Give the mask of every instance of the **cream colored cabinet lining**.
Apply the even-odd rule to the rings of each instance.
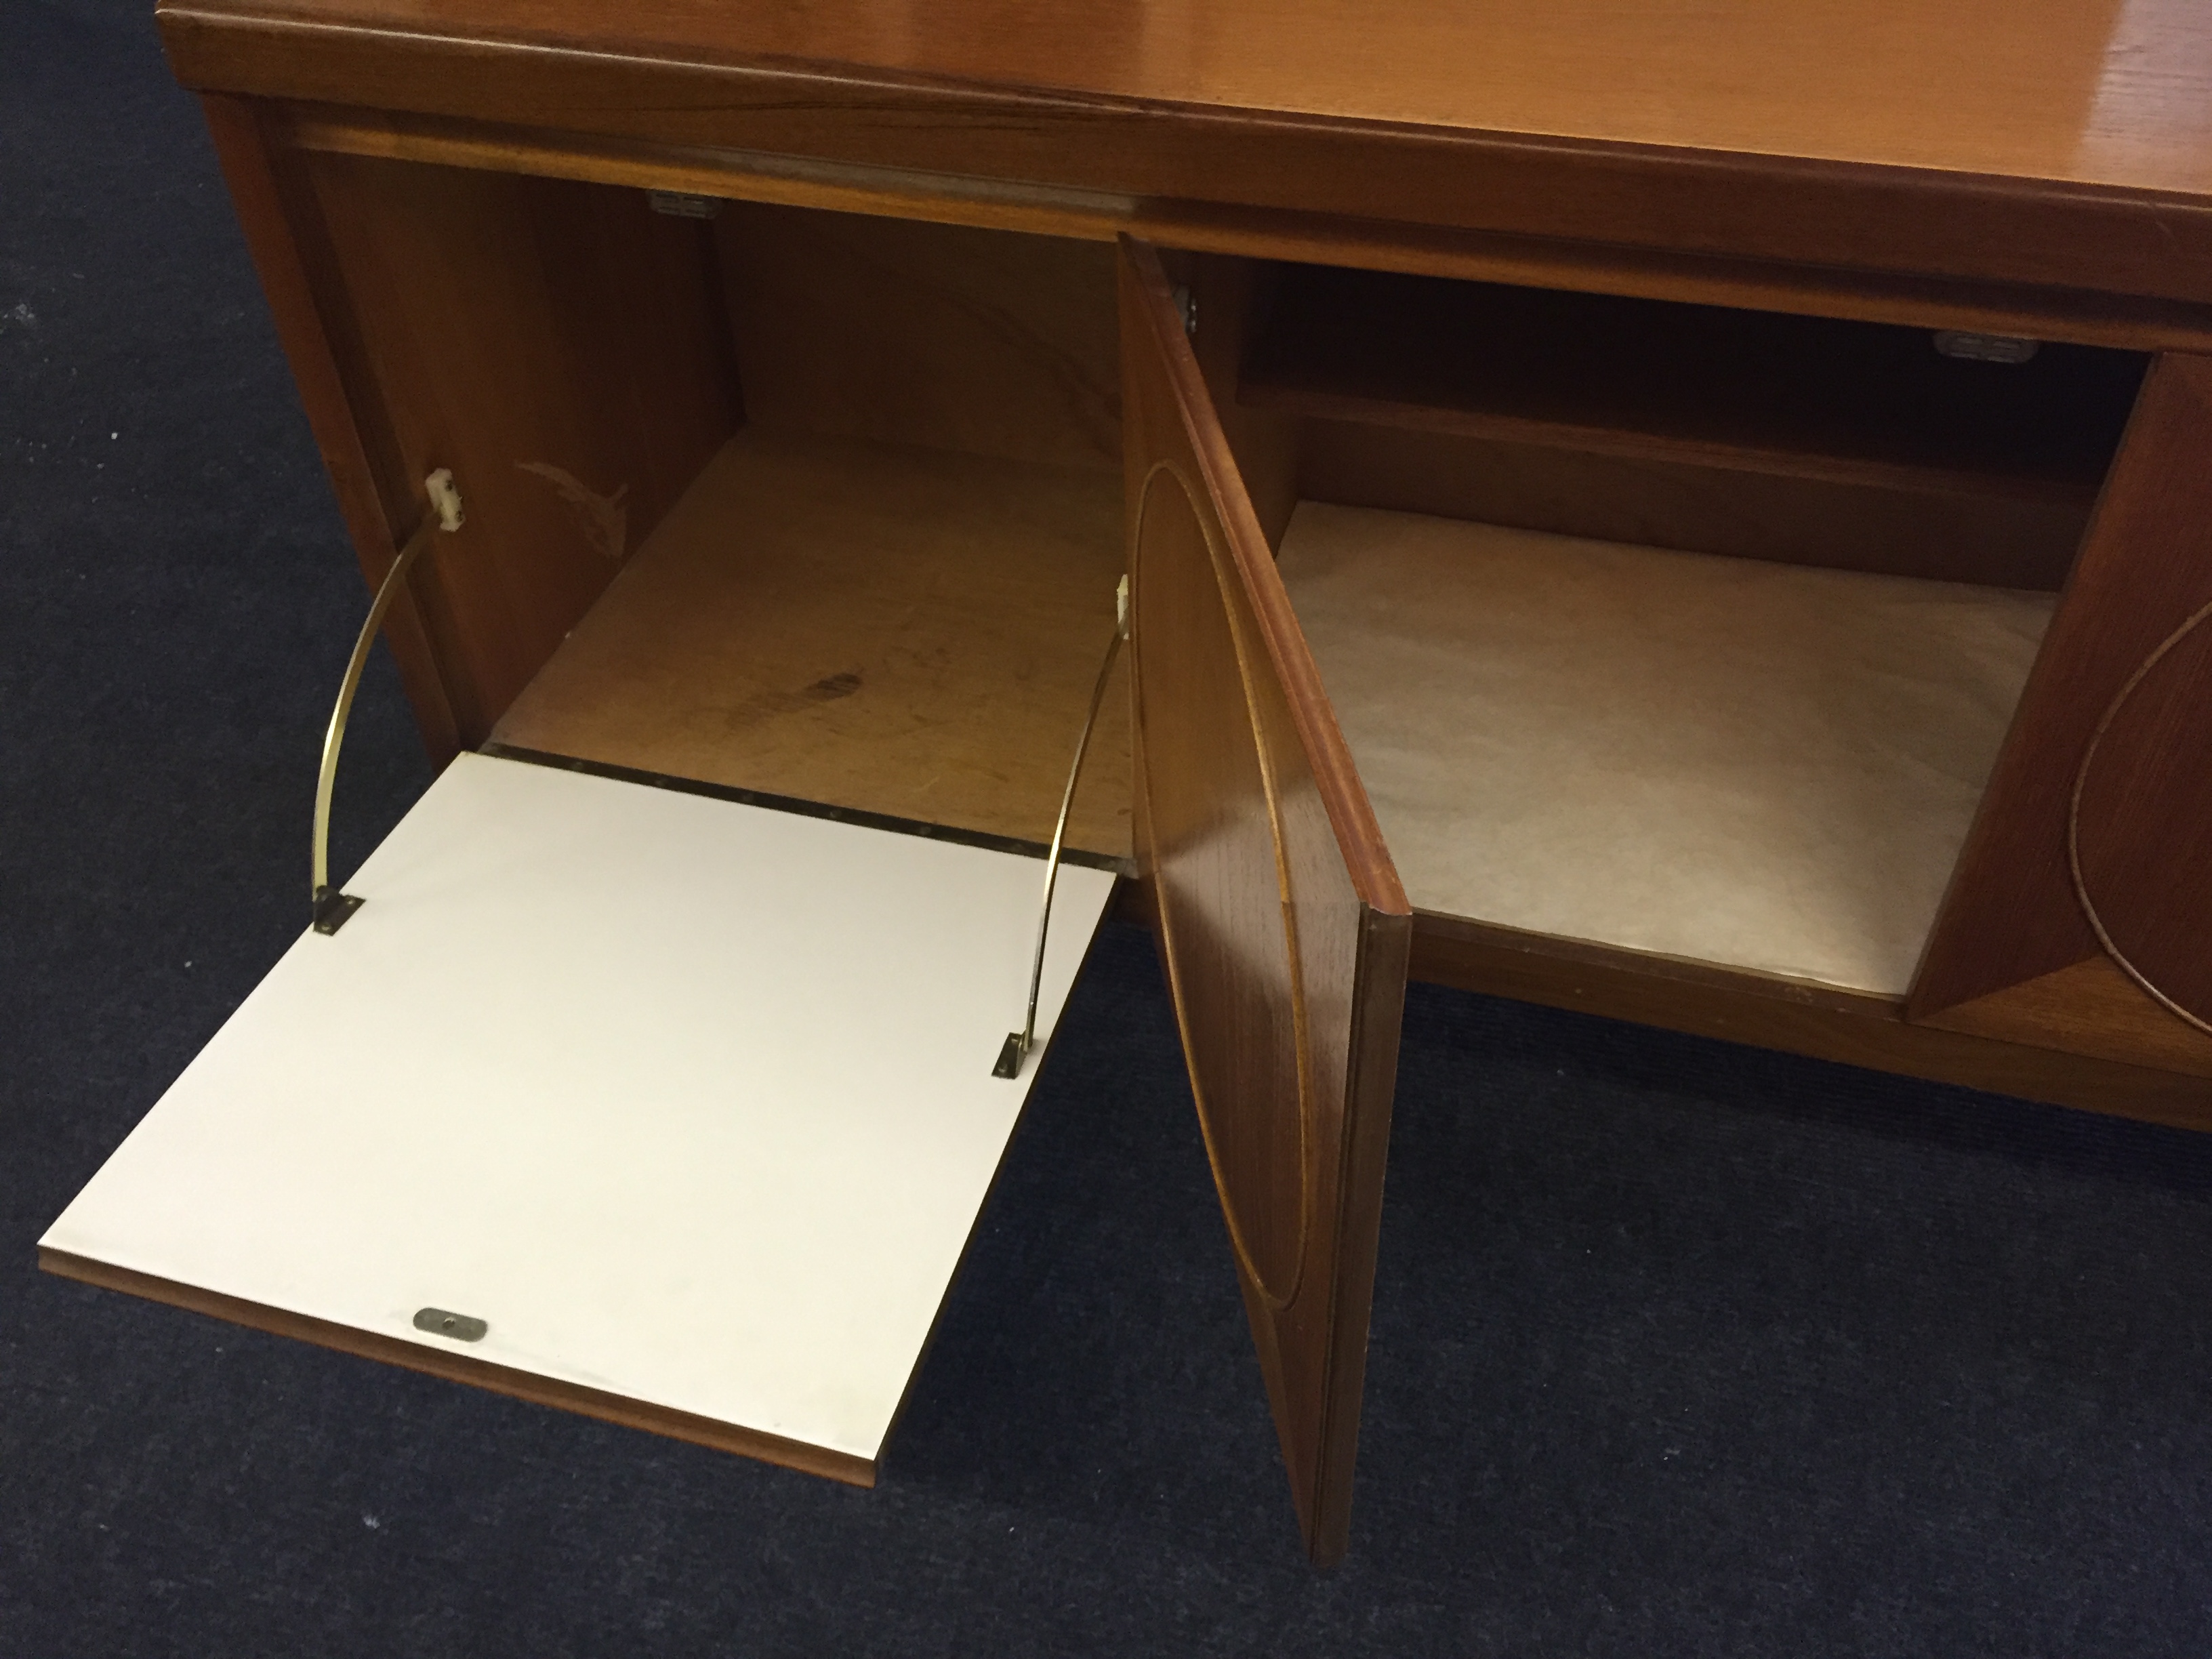
[[[864,1471],[878,1457],[1042,1057],[1002,1081],[991,1065],[1024,1007],[1042,867],[1035,859],[505,760],[462,755],[347,884],[367,902],[337,935],[303,934],[59,1218],[43,1246],[127,1273],[821,1449]],[[1114,884],[1109,874],[1063,868],[1040,1012],[1040,1040],[1051,1032]],[[425,1307],[486,1322],[477,1342],[416,1328]]]
[[[1410,514],[1303,502],[1281,544],[1281,570],[1411,899],[1422,910],[1893,996],[1905,991],[2055,600],[2051,595],[1654,550]]]

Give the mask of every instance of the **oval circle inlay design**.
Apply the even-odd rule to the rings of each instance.
[[[1276,779],[1257,738],[1250,677],[1254,633],[1236,580],[1187,480],[1163,463],[1145,481],[1132,559],[1133,672],[1163,943],[1207,1150],[1239,1261],[1273,1307],[1295,1297],[1314,1200],[1310,1066],[1304,1043],[1304,994],[1281,848]]]
[[[2069,849],[2077,898],[2106,951],[2145,991],[2190,1024],[2212,1032],[2212,604],[2185,621],[2135,672],[2108,708],[2090,744],[2075,781],[2069,827]]]

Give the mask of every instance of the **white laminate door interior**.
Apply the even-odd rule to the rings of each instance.
[[[54,1224],[43,1243],[82,1258],[409,1343],[458,1346],[412,1323],[426,1306],[485,1322],[471,1357],[872,1462],[896,1414],[1113,884],[1096,869],[1063,869],[1040,1011],[1039,1050],[1013,1081],[993,1077],[993,1060],[1023,1012],[1042,872],[1038,860],[516,762],[463,755],[348,884],[366,903],[334,937],[304,933]]]

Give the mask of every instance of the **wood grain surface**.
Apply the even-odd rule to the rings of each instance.
[[[1188,337],[1210,396],[1213,415],[1235,462],[1237,476],[1270,549],[1278,550],[1298,499],[1297,475],[1305,420],[1300,416],[1245,406],[1237,394],[1255,334],[1271,308],[1279,267],[1272,263],[1204,252],[1164,255],[1175,262],[1170,278],[1184,286],[1189,316],[1201,324]]]
[[[2075,893],[2067,846],[2073,793],[2094,734],[2129,680],[2212,594],[2212,359],[2168,355],[2154,362],[2067,588],[2027,687],[1937,921],[1910,1001],[1912,1018],[1923,1019],[2047,976],[2098,954],[2100,945]],[[2132,776],[2153,791],[2190,790],[2202,773],[2201,715],[2185,706],[2192,672],[2179,678],[2140,708],[2154,720],[2122,738],[2123,756],[2103,777],[2091,806],[2099,853],[2168,870],[2188,859],[2202,823],[2172,817],[2182,798],[2131,800]],[[2152,890],[2123,878],[2122,908],[2166,905],[2181,938],[2212,939],[2212,890],[2196,884]],[[2168,763],[2181,769],[2170,784],[2159,779]]]
[[[1115,627],[1115,589],[1123,568],[1118,480],[1112,473],[748,427],[726,446],[497,726],[496,739],[515,747],[1038,842],[1048,842],[1099,662]],[[1102,712],[1070,824],[1070,846],[1118,858],[1130,853],[1127,701],[1117,686]]]
[[[896,219],[735,204],[714,221],[749,418],[753,423],[1058,465],[1119,470],[1121,435],[1113,252],[1098,243]]]
[[[734,372],[701,225],[652,213],[642,195],[556,181],[330,155],[309,157],[313,186],[360,331],[368,384],[351,388],[352,403],[383,412],[408,479],[450,467],[465,506],[464,527],[437,540],[430,574],[446,627],[438,653],[464,744],[474,747],[738,422]]]
[[[288,100],[265,106],[290,143],[307,149],[696,193],[735,199],[1107,242],[1123,234],[1194,252],[1294,261],[1937,328],[1951,328],[2133,349],[2212,350],[2212,308],[2111,290],[2112,271],[2094,278],[2106,288],[2051,287],[2014,277],[1940,276],[1792,263],[1749,253],[1701,251],[1387,219],[1355,208],[1267,207],[923,169],[901,155],[857,162],[411,112]]]
[[[844,0],[792,9],[665,0],[612,12],[590,0],[172,0],[166,17],[291,21],[309,29],[437,36],[701,64],[775,63],[829,79],[835,65],[911,78],[1227,109],[1692,149],[1818,157],[1839,161],[2179,191],[2212,191],[2204,103],[2212,97],[2212,25],[2189,0],[1806,0],[1783,11],[1753,0],[1658,8],[1633,0],[1505,0],[1478,9],[1440,9],[1413,0],[1382,0],[1350,11],[1322,0],[1132,0],[1042,15],[983,0]]]
[[[2207,603],[2147,660],[2109,708],[2078,776],[2073,809],[2073,853],[2078,894],[2109,954],[2159,1000],[2212,1037],[2212,603]],[[2212,564],[2212,523],[2200,524],[2200,559]]]
[[[2192,1027],[2153,999],[2106,955],[2098,954],[2072,965],[1942,1011],[1924,1022],[1926,1025],[2026,1045],[2179,1073],[2199,1078],[2212,1078],[2212,1036]]]
[[[1218,422],[1170,288],[1152,249],[1125,242],[1121,280],[1138,766],[1146,811],[1138,859],[1160,910],[1162,947],[1203,1127],[1309,1554],[1328,1563],[1345,1550],[1410,914]]]
[[[2087,506],[2004,495],[1830,482],[1346,421],[1307,416],[1301,419],[1296,489],[1304,500],[1431,514],[1640,545],[2008,587],[2056,591],[2064,584],[2088,518]]]
[[[579,0],[173,0],[160,11],[169,58],[187,85],[666,143],[783,153],[1200,202],[1223,202],[1851,268],[1978,277],[2197,301],[2212,298],[2212,148],[2205,142],[2212,25],[2192,0],[1818,1],[1783,8],[1743,0],[1687,8],[1608,0],[1441,9],[1411,0],[1345,9],[1318,0],[1136,0],[1079,10],[1012,11],[991,0],[771,8],[675,0],[617,11]]]
[[[1954,359],[1936,350],[1929,332],[1869,324],[1305,266],[1281,270],[1267,325],[1244,362],[1239,400],[1267,408],[1620,456],[1833,482],[2055,501],[2087,508],[2116,449],[2147,363],[2140,355],[2047,345],[2022,364]]]
[[[234,208],[368,589],[374,592],[429,509],[418,479],[411,481],[374,391],[355,313],[301,155],[271,137],[264,112],[246,100],[210,96],[202,104]],[[418,577],[388,611],[384,631],[433,765],[442,766],[463,746],[462,729],[433,640],[429,589]]]
[[[2106,1005],[2115,989],[2127,999],[2120,1019],[2149,1012],[2184,1039],[2197,1036],[2152,1003],[2100,957],[2050,987],[2050,1000],[2033,1017],[1995,1023],[1986,1030],[1963,1018],[1957,1029],[1907,1021],[1896,1004],[1873,998],[1839,999],[1824,988],[1424,914],[1417,915],[1411,960],[1413,977],[1456,988],[1900,1074],[2199,1130],[2212,1130],[2212,1064],[2203,1048],[2183,1052],[2150,1038],[2131,1037]]]

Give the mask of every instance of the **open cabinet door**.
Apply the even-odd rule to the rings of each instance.
[[[1194,1093],[1309,1555],[1324,1565],[1345,1553],[1387,1139],[1411,929],[1411,912],[1209,399],[1177,303],[1152,248],[1123,238],[1120,273],[1135,714],[1137,857],[1158,905],[1162,946]]]
[[[346,884],[362,905],[337,931],[303,933],[40,1242],[47,1270],[528,1399],[869,1486],[1040,1064],[1006,1079],[992,1070],[1010,1020],[1021,1016],[1038,912],[1039,862],[1021,854],[549,765],[464,752]],[[1047,1042],[1115,884],[1103,870],[1062,868],[1036,1028]]]

